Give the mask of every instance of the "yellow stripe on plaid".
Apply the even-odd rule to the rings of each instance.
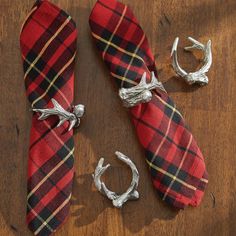
[[[53,169],[40,181],[28,195],[27,198],[28,201],[29,199],[46,180],[48,180],[49,177],[57,170],[72,156],[74,152],[74,148],[73,148],[64,159],[55,166],[54,169]]]
[[[152,163],[153,163],[161,148],[166,140],[166,139],[168,136],[172,120],[173,116],[175,112],[176,108],[175,107],[172,111],[171,115],[169,119],[168,126],[167,124],[167,129],[165,135],[162,139],[154,154],[153,155],[151,162]]]
[[[66,206],[67,202],[68,204],[71,198],[71,193],[66,200],[49,216],[51,217],[48,217],[46,221],[42,222],[42,224],[34,233],[36,236],[44,227],[44,226],[48,225],[48,224],[53,218],[54,217],[56,216],[61,209],[63,209],[64,206]]]
[[[175,109],[175,114],[176,112],[183,120],[182,114],[177,110],[176,110],[177,109],[166,102],[159,96],[155,94],[153,95],[166,106],[172,110]]]
[[[54,87],[57,92],[58,90],[58,92],[62,97],[68,106],[72,106],[71,105],[68,100],[60,90],[55,84],[51,85]],[[49,84],[51,81],[48,77],[35,66],[32,68],[39,73]],[[30,64],[30,63],[27,58],[24,58],[23,56],[24,61],[26,61],[29,66]]]
[[[188,187],[188,188],[196,191],[197,189],[197,188],[181,180],[175,176],[159,167],[158,167],[152,163],[147,160],[146,159],[147,164],[152,168],[165,175],[171,178],[185,186]]]
[[[112,34],[107,44],[105,49],[104,50],[102,54],[103,59],[104,59],[106,51],[107,51],[110,45],[110,43],[112,40],[120,25],[122,21],[127,10],[127,6],[125,6],[124,10],[123,10],[121,18],[120,18],[118,23],[115,28],[115,29]]]
[[[24,21],[21,26],[20,33],[21,35],[24,26],[27,21],[29,18],[34,12],[38,7],[39,6],[35,6],[29,13],[26,17]]]
[[[30,212],[32,212],[36,218],[42,222],[43,225],[44,223],[44,227],[45,226],[52,232],[54,232],[54,230],[40,217],[29,204],[29,202],[27,205],[30,210]]]
[[[73,155],[74,149],[73,147],[72,151],[60,138],[52,128],[51,130],[51,127],[47,121],[48,120],[43,120],[43,123],[48,127],[46,128],[50,129],[50,131],[63,147],[67,149],[66,150],[70,153],[68,154],[72,153],[70,154]],[[29,199],[32,195],[39,187],[38,185],[28,194],[27,199]],[[63,159],[62,162],[58,163],[60,164],[61,163],[63,164],[66,160],[64,161]],[[69,157],[67,158],[66,156],[67,160]],[[45,179],[44,182],[46,181]],[[55,173],[55,170],[54,171]]]
[[[51,43],[58,35],[64,28],[69,22],[71,19],[70,15],[66,20],[60,27],[57,31],[47,42],[42,49],[39,54],[36,58],[31,64],[29,68],[27,70],[24,76],[24,78],[25,80],[27,76],[33,67],[38,61],[43,54]]]
[[[182,168],[184,161],[187,155],[187,153],[192,142],[192,138],[193,138],[191,134],[189,141],[189,142],[186,149],[180,164],[177,171],[176,170],[176,174],[175,174],[173,179],[172,180],[165,193],[163,197],[163,199],[164,201],[171,188],[174,183],[174,182],[176,179],[179,173],[181,168]]]
[[[32,102],[32,108],[35,104],[36,103],[46,95],[49,90],[53,85],[55,82],[59,77],[71,64],[74,60],[76,54],[76,52],[73,56],[64,66],[54,78],[51,82],[50,84],[43,94],[36,99]]]
[[[208,180],[203,178],[199,179],[203,182],[208,183]]]
[[[94,37],[99,40],[110,46],[114,47],[115,48],[121,52],[126,54],[132,57],[134,57],[143,62],[144,64],[144,62],[143,58],[139,56],[124,49],[116,45],[111,42],[108,41],[103,38],[92,32],[93,37]]]
[[[141,38],[140,42],[137,46],[132,57],[131,58],[131,59],[127,67],[123,77],[126,78],[127,75],[132,63],[133,63],[135,57],[133,56],[136,55],[137,55],[137,53],[145,38],[145,37],[144,33],[142,38]],[[121,84],[121,86],[122,88],[125,81],[124,79]],[[144,65],[146,65],[145,62]]]
[[[116,74],[112,72],[110,74],[114,77],[118,79],[123,81],[124,80],[130,84],[136,85],[136,82],[121,76]]]

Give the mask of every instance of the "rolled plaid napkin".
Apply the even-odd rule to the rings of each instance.
[[[72,105],[74,97],[74,68],[76,51],[77,31],[75,23],[69,15],[61,9],[48,1],[42,0],[36,2],[23,25],[20,37],[20,43],[23,61],[24,73],[24,81],[26,89],[26,94],[35,112],[32,117],[32,123],[30,137],[30,142],[28,164],[28,175],[27,216],[27,223],[29,228],[36,235],[48,236],[57,230],[65,221],[69,215],[70,201],[72,193],[72,187],[74,172],[74,144],[72,127],[79,121],[75,116],[74,111],[79,106],[73,107]]]
[[[137,105],[130,108],[131,117],[137,133],[138,138],[145,151],[147,164],[148,164],[153,184],[162,199],[171,205],[177,208],[183,208],[188,205],[197,206],[201,202],[208,179],[203,156],[192,135],[184,123],[182,116],[169,96],[161,87],[152,91],[152,97],[148,102]],[[153,55],[144,32],[130,9],[125,5],[115,0],[98,0],[95,5],[90,16],[90,25],[93,37],[99,51],[110,72],[111,76],[116,82],[120,88],[132,88],[140,83],[141,77],[144,83],[146,74],[147,78],[147,83],[151,83],[151,77],[155,79],[157,72]]]

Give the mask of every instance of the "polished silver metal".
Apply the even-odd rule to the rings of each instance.
[[[53,108],[45,109],[37,109],[35,108],[31,109],[35,112],[37,112],[41,113],[40,118],[39,116],[38,120],[44,120],[48,118],[50,116],[55,115],[59,117],[59,122],[57,126],[57,127],[61,126],[64,122],[69,121],[70,124],[68,130],[69,132],[72,128],[77,127],[80,125],[80,119],[83,115],[85,110],[85,106],[80,104],[72,107],[72,112],[69,112],[64,109],[55,99],[53,99],[51,100],[54,106]]]
[[[130,186],[127,190],[127,191],[120,195],[116,193],[111,191],[106,187],[105,183],[101,181],[101,177],[104,173],[110,166],[110,163],[105,166],[103,166],[104,162],[104,158],[100,159],[93,175],[93,177],[95,185],[99,192],[100,192],[112,201],[114,207],[121,208],[126,201],[131,200],[135,200],[139,198],[139,194],[137,190],[138,185],[139,181],[139,174],[137,169],[134,163],[126,156],[120,152],[115,152],[115,153],[118,159],[124,162],[125,163],[131,168],[132,172],[132,181]]]
[[[123,102],[123,105],[126,107],[132,107],[137,105],[141,103],[145,103],[150,101],[152,98],[152,94],[151,90],[158,88],[164,91],[166,91],[165,90],[161,82],[158,81],[154,73],[155,72],[151,72],[151,82],[147,84],[146,77],[146,72],[144,72],[141,79],[139,84],[133,87],[129,88],[121,88],[119,91],[119,96]]]
[[[175,71],[180,77],[184,78],[187,83],[191,85],[192,84],[197,83],[201,85],[205,85],[208,84],[208,78],[206,74],[209,70],[212,64],[211,40],[208,41],[206,45],[204,45],[196,40],[188,36],[188,40],[193,43],[193,44],[194,45],[183,48],[187,51],[189,51],[193,49],[198,49],[203,51],[204,53],[204,60],[203,58],[204,65],[198,71],[190,73],[188,73],[179,66],[177,55],[177,48],[179,40],[178,36],[174,41],[171,53],[172,60],[172,64],[173,68]]]

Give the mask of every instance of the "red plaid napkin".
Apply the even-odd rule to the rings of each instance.
[[[182,116],[169,96],[163,91],[158,89],[153,92],[153,99],[149,102],[138,105],[130,109],[133,123],[136,129],[139,140],[145,150],[146,156],[146,161],[149,167],[153,184],[162,199],[177,208],[183,208],[187,205],[197,206],[201,201],[208,179],[203,156],[194,139],[184,122]],[[95,5],[90,16],[90,25],[93,37],[104,61],[110,71],[111,77],[115,80],[119,87],[127,88],[136,85],[140,80],[145,71],[150,82],[150,77],[152,70],[157,77],[157,74],[154,58],[145,35],[137,20],[130,9],[125,5],[115,0],[98,0]]]
[[[75,23],[68,14],[54,5],[47,1],[37,1],[28,16],[23,26],[20,38],[20,44],[22,53],[24,72],[24,79],[26,90],[26,94],[33,108],[52,108],[51,98],[54,98],[66,110],[70,110],[74,96],[74,60],[76,53],[77,32]],[[68,122],[57,128],[58,120],[58,116],[51,116],[42,121],[38,119],[40,114],[34,113],[32,119],[28,164],[28,185],[27,208],[27,223],[29,228],[33,231],[35,235],[47,236],[55,232],[68,217],[70,202],[72,191],[72,184],[74,173],[74,151],[73,130],[68,132]]]

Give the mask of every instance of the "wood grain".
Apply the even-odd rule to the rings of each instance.
[[[131,6],[147,35],[156,58],[160,73],[160,78],[182,112],[204,154],[209,175],[209,184],[202,204],[197,208],[190,208],[176,213],[162,202],[153,189],[144,159],[144,154],[138,142],[126,110],[122,107],[105,67],[98,56],[91,39],[88,23],[88,18],[95,0],[55,0],[54,2],[71,14],[79,27],[78,54],[76,69],[76,94],[75,101],[86,105],[87,111],[81,126],[75,135],[76,174],[70,218],[56,235],[61,236],[70,235],[112,236],[125,235],[152,236],[157,235],[174,236],[172,235],[213,236],[236,235],[236,134],[236,70],[235,66],[236,56],[235,44],[236,32],[236,4],[235,0],[130,0],[123,1]],[[0,236],[26,236],[31,235],[25,224],[27,157],[31,114],[25,94],[22,66],[19,47],[19,32],[22,23],[34,1],[30,0],[0,0],[0,7],[0,73],[0,208]],[[186,37],[191,36],[204,42],[211,38],[213,45],[213,65],[209,74],[210,82],[208,86],[200,88],[187,86],[182,80],[176,77],[170,66],[170,49],[176,35],[181,38],[180,47],[187,44]],[[136,163],[141,175],[139,191],[142,198],[136,202],[130,202],[121,210],[112,208],[111,203],[98,193],[94,188],[91,175],[99,158],[103,155],[112,165],[106,176],[106,183],[114,190],[121,191],[129,185],[130,177],[129,169],[115,160],[114,153],[117,149],[130,156]],[[181,47],[180,55],[181,65],[188,70],[195,70],[199,64],[200,55],[193,56],[184,52]]]

